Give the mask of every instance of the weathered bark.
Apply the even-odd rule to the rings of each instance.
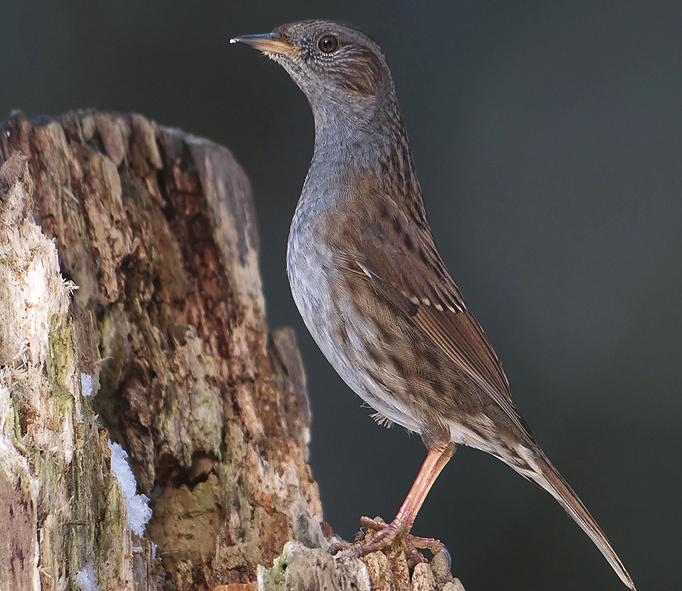
[[[441,588],[449,579],[447,567],[419,565],[411,578],[403,554],[334,559],[317,549],[328,544],[317,487],[306,461],[310,420],[304,375],[292,331],[267,332],[259,273],[257,234],[248,180],[227,149],[174,130],[158,127],[141,116],[83,112],[68,114],[58,120],[32,121],[16,114],[2,127],[0,141],[0,318],[0,519],[7,532],[0,551],[0,589],[61,589],[85,587],[84,579],[96,580],[100,589],[211,589],[215,586],[257,582],[261,589],[313,589],[323,582],[330,588]],[[111,471],[110,438],[127,450],[140,492],[150,496],[153,515],[142,538],[131,531],[120,486]]]

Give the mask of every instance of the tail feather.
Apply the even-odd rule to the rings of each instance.
[[[622,562],[611,545],[606,536],[577,495],[541,450],[537,449],[524,458],[533,470],[529,471],[520,469],[518,465],[509,464],[524,476],[532,480],[552,495],[562,506],[598,548],[621,580],[630,589],[635,590],[634,583]]]

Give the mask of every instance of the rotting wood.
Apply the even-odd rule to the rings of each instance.
[[[248,179],[227,149],[179,131],[160,127],[139,115],[73,111],[60,118],[31,121],[16,113],[0,129],[0,314],[0,517],[9,530],[0,554],[0,589],[74,589],[78,572],[90,567],[100,589],[245,589],[257,582],[259,589],[308,589],[309,579],[339,589],[349,580],[376,588],[456,588],[438,565],[417,567],[412,575],[391,556],[334,559],[318,549],[328,543],[317,486],[307,465],[310,418],[304,375],[293,332],[287,329],[268,332],[258,266],[258,238]],[[140,491],[152,498],[153,516],[142,539],[130,532],[120,489],[110,470],[109,438],[127,449]],[[95,391],[93,397],[83,397],[85,383]]]

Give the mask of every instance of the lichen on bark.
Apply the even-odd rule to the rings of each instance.
[[[98,424],[95,415],[81,397],[73,321],[69,315],[70,299],[75,286],[60,275],[56,247],[33,220],[33,186],[26,159],[16,153],[0,168],[0,317],[2,321],[0,340],[0,511],[7,536],[3,540],[0,561],[0,586],[5,589],[61,589],[70,587],[78,569],[100,551],[107,559],[97,560],[99,576],[113,588],[125,588],[133,582],[128,556],[133,550],[118,486],[107,468],[108,454],[105,434]]]

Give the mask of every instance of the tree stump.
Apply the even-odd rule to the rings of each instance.
[[[158,590],[163,589],[424,589],[457,588],[442,557],[409,571],[404,554],[379,552],[363,559],[330,557],[323,551],[332,532],[324,523],[318,489],[307,463],[310,415],[303,369],[292,330],[268,331],[258,266],[258,238],[248,179],[227,149],[176,130],[160,127],[141,116],[76,111],[60,118],[30,121],[16,113],[0,129],[0,516],[6,532],[0,547],[0,589]],[[137,482],[126,473],[125,454]]]

